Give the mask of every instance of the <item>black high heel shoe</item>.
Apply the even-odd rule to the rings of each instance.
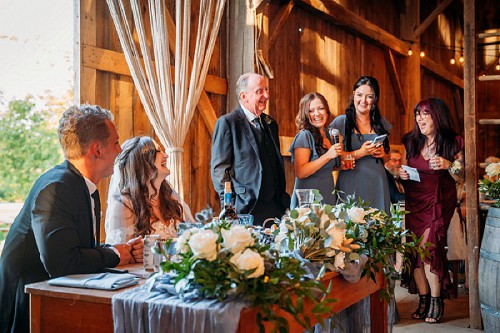
[[[431,300],[429,309],[425,321],[432,324],[440,322],[444,314],[444,302],[442,298],[440,297],[431,297]]]
[[[430,294],[425,294],[427,295],[419,295],[419,303],[417,309],[410,316],[414,319],[425,319],[427,314],[429,310],[430,302]]]

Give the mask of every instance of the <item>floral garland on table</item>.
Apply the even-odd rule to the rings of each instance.
[[[491,163],[485,168],[486,174],[483,179],[478,182],[479,187],[478,189],[480,193],[485,193],[486,198],[496,200],[495,207],[499,207],[500,205],[499,201],[500,197],[500,178],[499,180],[500,172],[500,162]]]
[[[297,259],[281,255],[269,245],[260,242],[260,234],[242,225],[233,225],[224,221],[214,221],[201,228],[194,228],[186,230],[180,235],[175,244],[176,260],[162,262],[162,271],[175,276],[175,291],[181,296],[195,292],[202,298],[223,300],[231,297],[248,302],[253,306],[259,307],[261,311],[257,315],[257,323],[261,330],[265,330],[262,322],[269,321],[274,324],[274,331],[288,331],[289,325],[285,319],[275,314],[274,307],[276,306],[291,314],[306,330],[312,326],[310,318],[303,313],[304,301],[309,298],[314,304],[313,316],[321,323],[321,314],[331,313],[332,303],[336,300],[325,298],[329,290],[320,282],[321,274],[316,278],[312,276],[307,277],[303,263]],[[166,243],[160,251],[163,255],[168,254],[170,244]],[[295,294],[296,298],[290,296]]]
[[[386,280],[386,289],[383,293],[387,301],[393,293],[394,284],[390,282],[397,273],[392,262],[394,255],[398,252],[402,254],[416,252],[423,256],[427,255],[424,250],[418,247],[421,240],[408,230],[402,228],[402,217],[406,212],[400,211],[399,205],[390,207],[392,216],[388,216],[385,212],[370,207],[360,199],[356,201],[353,196],[348,196],[346,201],[334,206],[330,205],[312,204],[310,208],[300,208],[293,210],[281,220],[275,240],[276,248],[281,250],[298,251],[303,257],[311,262],[325,265],[328,270],[344,273],[352,264],[361,259],[362,267],[361,277],[367,276],[375,281],[376,273],[382,269]]]

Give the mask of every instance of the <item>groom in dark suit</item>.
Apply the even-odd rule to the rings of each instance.
[[[285,191],[286,183],[282,158],[280,152],[278,126],[275,120],[263,112],[266,108],[269,97],[268,84],[263,76],[253,73],[247,73],[240,77],[236,85],[236,91],[240,104],[238,108],[218,119],[216,123],[213,138],[211,161],[211,172],[214,188],[223,199],[224,182],[231,181],[233,192],[235,196],[235,206],[237,213],[248,213],[254,215],[256,225],[261,225],[266,218],[281,217],[290,203],[290,197]]]
[[[97,106],[83,105],[72,107],[65,111],[58,125],[59,138],[66,160],[61,164],[46,172],[34,184],[21,211],[15,220],[8,234],[0,261],[0,332],[29,332],[29,297],[24,291],[24,285],[70,274],[95,273],[105,267],[111,267],[134,262],[134,257],[139,258],[142,254],[141,240],[135,239],[126,244],[120,244],[113,246],[100,246],[99,241],[100,205],[97,186],[100,180],[112,174],[114,161],[121,149],[111,113]]]

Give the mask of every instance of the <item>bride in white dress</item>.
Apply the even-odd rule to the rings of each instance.
[[[106,243],[111,244],[122,243],[135,237],[158,233],[162,239],[177,238],[177,225],[182,222],[194,222],[190,209],[165,179],[171,173],[166,164],[168,156],[152,138],[145,136],[131,138],[123,143],[121,154],[116,158],[115,171],[111,180],[108,195],[108,203],[105,221]]]

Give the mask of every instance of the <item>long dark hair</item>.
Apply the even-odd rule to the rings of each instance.
[[[422,100],[417,103],[414,109],[414,115],[418,112],[428,111],[432,118],[436,132],[434,140],[436,147],[436,154],[445,158],[448,160],[453,160],[454,156],[457,152],[456,139],[457,134],[453,129],[451,115],[447,104],[440,98],[431,97]],[[415,117],[413,130],[407,133],[403,136],[402,141],[405,146],[407,153],[407,159],[419,156],[426,142],[426,136],[422,134]]]
[[[299,110],[295,120],[296,125],[299,130],[304,129],[309,131],[313,134],[315,147],[319,155],[323,155],[326,151],[326,147],[324,147],[323,140],[322,136],[318,128],[317,128],[310,123],[309,117],[309,113],[310,103],[315,99],[319,99],[323,104],[327,112],[327,116],[326,123],[329,123],[330,111],[328,103],[325,97],[321,94],[317,92],[307,93],[300,101],[299,104]]]
[[[373,129],[378,135],[389,134],[388,130],[385,129],[382,123],[382,117],[378,106],[378,102],[380,94],[380,90],[378,82],[374,77],[368,76],[361,76],[354,85],[353,90],[354,91],[361,86],[366,84],[372,89],[375,96],[370,111],[370,124]],[[346,145],[345,147],[346,151],[352,151],[351,138],[355,131],[360,132],[356,122],[356,111],[353,97],[351,97],[349,104],[345,111],[346,118],[345,127],[345,139]],[[389,151],[389,140],[384,140],[384,149],[387,154]],[[362,138],[362,134],[358,134],[360,141]]]
[[[126,206],[133,212],[135,218],[134,225],[135,233],[135,237],[150,234],[153,230],[151,224],[152,210],[151,199],[156,196],[157,192],[154,186],[154,182],[158,174],[158,171],[155,165],[155,161],[157,150],[154,142],[152,138],[145,136],[141,136],[128,139],[122,146],[122,151],[117,158],[117,163],[120,174],[120,181],[119,186],[120,194],[128,199],[131,203],[131,207]],[[173,219],[181,222],[183,215],[183,210],[181,204],[172,197],[173,190],[164,179],[160,186],[158,198],[159,208],[163,219],[168,220]],[[149,193],[148,184],[153,188],[154,193]]]

